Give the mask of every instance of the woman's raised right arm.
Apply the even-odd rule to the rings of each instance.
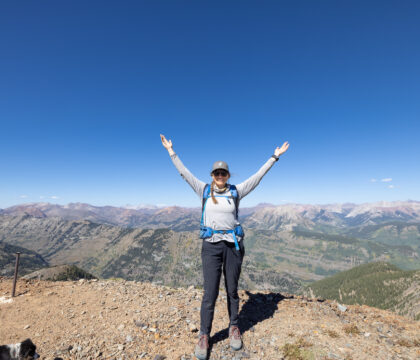
[[[164,135],[160,134],[162,144],[168,151],[173,163],[177,169],[180,174],[193,189],[200,198],[201,199],[203,195],[204,188],[206,184],[198,179],[186,168],[173,149],[172,141],[166,139]]]

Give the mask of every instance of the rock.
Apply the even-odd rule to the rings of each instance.
[[[152,359],[155,360],[162,360],[166,359],[166,357],[162,355],[157,355]]]
[[[31,325],[26,325],[26,327],[25,325],[23,329],[25,329],[25,330],[31,327],[29,326]]]
[[[197,332],[198,330],[198,329],[195,324],[191,323],[189,326],[189,330],[192,332]]]
[[[343,305],[339,304],[338,303],[338,308],[341,312],[345,312],[347,309],[347,307]]]
[[[340,360],[343,359],[339,356],[331,352],[329,352],[328,355],[328,357],[332,359]]]
[[[146,326],[147,328],[146,324],[138,320],[134,320],[135,325],[138,327],[142,328]]]

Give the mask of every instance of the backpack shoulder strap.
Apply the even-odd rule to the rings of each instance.
[[[204,205],[205,203],[210,194],[210,185],[208,184],[206,184],[203,191],[202,202],[202,211],[204,207]]]
[[[238,198],[238,194],[237,189],[235,185],[230,185],[230,189],[229,189],[233,198],[236,198],[234,199]]]
[[[234,185],[230,185],[230,189],[229,189],[233,198],[235,203],[236,213],[236,219],[238,220],[239,202],[239,198],[236,186]]]
[[[202,211],[200,224],[201,228],[203,225],[203,221],[205,205],[210,193],[210,185],[208,184],[206,184],[203,190],[202,203]]]

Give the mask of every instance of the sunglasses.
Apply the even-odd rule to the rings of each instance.
[[[213,175],[217,177],[217,176],[221,176],[225,177],[228,176],[228,172],[224,170],[217,170],[213,172]]]

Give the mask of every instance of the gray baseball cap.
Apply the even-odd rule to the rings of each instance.
[[[211,173],[212,172],[218,169],[222,169],[227,171],[228,172],[229,172],[229,168],[227,163],[223,161],[216,161],[213,165],[212,169]]]

